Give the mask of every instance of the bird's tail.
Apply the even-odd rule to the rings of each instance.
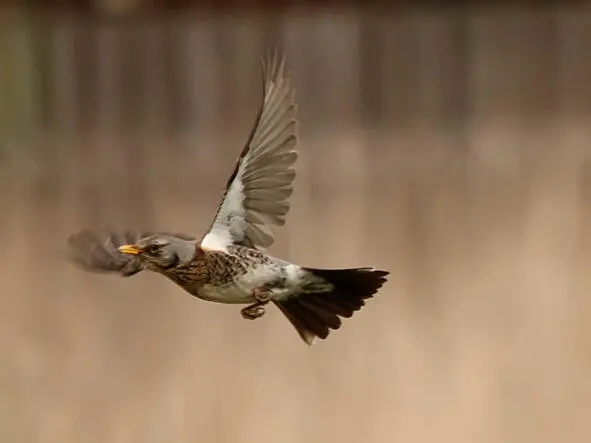
[[[367,268],[343,269],[325,269],[301,268],[319,278],[325,285],[315,285],[323,290],[304,292],[288,299],[275,301],[276,305],[291,322],[303,340],[311,346],[316,337],[324,339],[328,336],[330,329],[335,330],[342,326],[340,317],[349,318],[365,304],[365,300],[371,298],[386,281],[386,277],[390,272]]]

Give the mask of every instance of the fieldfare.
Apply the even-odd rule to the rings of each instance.
[[[323,339],[341,326],[341,317],[349,318],[371,298],[385,282],[389,272],[366,267],[349,269],[319,269],[299,266],[269,255],[264,250],[274,242],[269,226],[281,226],[285,223],[295,172],[297,133],[297,108],[294,91],[289,77],[286,73],[284,57],[275,52],[262,60],[263,82],[263,101],[249,138],[226,185],[226,189],[208,232],[200,239],[182,234],[139,232],[102,233],[83,230],[68,238],[70,259],[85,270],[95,272],[112,272],[127,277],[146,269],[162,274],[192,295],[207,301],[230,304],[248,304],[240,312],[244,319],[256,319],[263,315],[269,302],[277,306],[292,324],[305,342],[312,345],[316,337]]]

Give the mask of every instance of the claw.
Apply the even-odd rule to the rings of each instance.
[[[244,319],[253,320],[259,318],[265,314],[265,310],[264,306],[260,303],[256,303],[241,309],[241,314]]]

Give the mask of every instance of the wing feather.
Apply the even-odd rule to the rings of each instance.
[[[248,140],[226,185],[226,189],[211,226],[201,242],[202,248],[225,250],[231,243],[251,247],[268,247],[273,243],[274,239],[269,226],[283,226],[289,207],[288,199],[293,191],[292,184],[296,174],[294,167],[297,157],[296,147],[298,126],[295,93],[290,80],[285,71],[285,59],[276,51],[262,61],[264,98],[256,120]]]
[[[68,237],[68,259],[77,266],[86,271],[98,273],[118,273],[125,277],[134,275],[143,270],[142,263],[137,257],[120,253],[118,249],[121,245],[137,243],[142,238],[155,234],[155,232],[125,231],[119,232],[96,232],[88,230],[83,230]],[[195,239],[184,234],[173,234],[177,237],[189,240]]]

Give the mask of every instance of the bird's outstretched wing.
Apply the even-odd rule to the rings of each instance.
[[[117,247],[127,244],[133,244],[146,235],[146,233],[127,231],[116,233],[112,232],[98,233],[87,230],[83,230],[68,237],[68,258],[76,265],[87,271],[104,273],[108,272],[119,273],[124,276],[130,276],[140,272],[143,268],[140,260],[136,257],[120,253]]]
[[[68,257],[71,262],[84,270],[99,273],[118,273],[125,277],[134,275],[143,270],[142,262],[137,257],[119,252],[118,247],[127,244],[134,244],[142,238],[155,234],[154,232],[127,231],[117,232],[95,232],[88,230],[83,230],[68,237]],[[182,234],[173,234],[177,237],[194,240],[192,237]]]
[[[225,192],[211,227],[201,241],[201,247],[205,249],[223,250],[229,245],[234,244],[252,247],[269,247],[273,242],[273,236],[268,226],[282,226],[289,209],[288,197],[293,193],[292,183],[296,173],[293,167],[297,158],[295,148],[297,140],[297,106],[295,100],[295,93],[290,80],[285,71],[285,59],[276,51],[268,55],[262,63],[264,86],[264,98],[256,121],[249,138],[227,183]]]

